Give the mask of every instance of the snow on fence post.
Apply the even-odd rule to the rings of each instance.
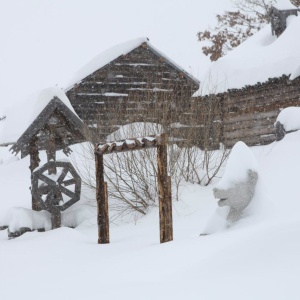
[[[168,177],[167,164],[167,139],[165,133],[160,136],[161,140],[157,147],[157,153],[158,175],[158,180],[159,202],[159,206],[160,228],[160,243],[168,242],[173,240],[173,235],[172,212],[172,203],[171,190],[170,177]]]
[[[108,205],[108,201],[107,184],[104,180],[104,172],[103,155],[95,151],[96,176],[96,195],[97,205],[98,211],[97,210],[98,233],[98,244],[104,244],[109,243],[109,226]]]

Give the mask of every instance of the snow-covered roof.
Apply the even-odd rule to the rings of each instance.
[[[54,87],[52,88],[45,89],[33,95],[26,100],[16,106],[13,106],[8,108],[2,112],[5,117],[4,119],[0,121],[0,145],[3,145],[15,143],[20,137],[23,133],[32,123],[53,98],[57,97],[77,116],[69,100],[63,90]]]
[[[278,9],[279,10],[284,10],[297,9],[297,7],[292,4],[290,0],[277,0],[277,2],[272,6]]]
[[[198,83],[198,79],[189,74],[181,67],[174,62],[164,54],[158,50],[152,45],[150,44],[149,39],[145,37],[134,39],[115,46],[106,50],[95,57],[93,59],[80,69],[79,69],[69,83],[67,90],[71,89],[74,85],[78,83],[88,76],[116,59],[122,55],[125,55],[132,51],[144,43],[146,43],[151,50],[161,57],[164,57],[167,61],[170,64],[177,69],[185,73],[192,80]]]
[[[299,37],[300,27],[300,17],[292,16],[287,17],[287,29],[278,37],[272,36],[270,24],[265,27],[229,53],[212,64],[211,68],[207,76],[204,80],[206,87],[203,87],[202,93],[207,94],[211,93],[212,87],[215,92],[223,92],[228,89],[241,88],[247,85],[253,85],[259,82],[264,82],[271,78],[281,77],[283,75],[291,75],[290,79],[293,80],[300,75],[300,41]]]

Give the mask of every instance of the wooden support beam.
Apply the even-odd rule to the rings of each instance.
[[[29,145],[30,163],[31,179],[32,181],[32,174],[35,168],[36,169],[39,165],[40,161],[38,147],[38,137],[36,136],[32,138],[30,143]],[[38,204],[38,200],[36,199],[32,196],[32,210],[38,211],[39,209],[40,211]]]
[[[157,147],[158,173],[158,179],[159,201],[159,206],[160,228],[160,243],[168,242],[173,240],[173,235],[172,212],[172,205],[171,188],[171,184],[170,177],[168,177],[167,166],[167,143],[166,134],[161,135],[162,141]]]
[[[49,131],[48,136],[46,154],[47,152],[47,160],[48,162],[53,161],[55,162],[56,160],[56,145],[54,129],[49,126]],[[54,164],[54,167],[49,169],[48,171],[49,175],[58,173]]]
[[[108,205],[108,201],[107,184],[104,180],[104,172],[103,155],[95,151],[96,176],[96,196],[98,212],[97,214],[98,230],[98,244],[104,244],[109,243],[109,224]]]
[[[61,212],[59,208],[55,208],[57,209],[52,210],[51,215],[52,229],[60,228],[61,226]]]

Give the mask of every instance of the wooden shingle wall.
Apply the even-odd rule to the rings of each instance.
[[[185,73],[174,67],[165,59],[154,52],[145,43],[126,55],[123,55],[87,77],[68,91],[67,95],[70,100],[72,105],[79,116],[90,127],[97,131],[102,138],[114,131],[121,125],[136,122],[152,122],[159,123],[163,125],[178,121],[178,113],[188,109],[191,95],[198,89],[198,83],[190,79]],[[184,115],[180,114],[183,119]]]

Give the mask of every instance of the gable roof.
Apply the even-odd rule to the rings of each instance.
[[[24,131],[37,117],[41,112],[54,97],[59,98],[77,117],[77,115],[64,91],[59,88],[55,87],[51,87],[42,90],[32,95],[23,101],[9,107],[3,109],[0,121],[0,146],[10,145],[16,142],[21,135]]]
[[[199,84],[198,79],[191,75],[165,55],[154,47],[155,46],[151,45],[148,38],[143,37],[132,40],[126,42],[115,46],[101,53],[94,58],[77,72],[70,82],[66,91],[70,90],[73,86],[81,82],[85,78],[91,74],[117,59],[119,56],[125,55],[129,53],[141,45],[146,44],[149,50],[159,57],[165,58],[165,62],[177,70],[181,72],[190,80],[191,80],[197,84]]]
[[[84,127],[83,123],[58,97],[54,97],[40,113],[34,121],[30,125],[12,147],[11,150],[17,154],[18,152],[22,151],[22,158],[29,154],[29,145],[31,141],[35,136],[39,135],[38,142],[38,150],[46,150],[46,142],[47,136],[42,136],[41,132],[49,122],[51,123],[53,117],[58,116],[63,116],[67,122],[59,123],[57,124],[60,126],[58,132],[58,128],[54,128],[55,134],[62,139],[66,138],[70,139],[68,143],[63,145],[57,145],[57,150],[69,145],[85,141],[84,132]]]

